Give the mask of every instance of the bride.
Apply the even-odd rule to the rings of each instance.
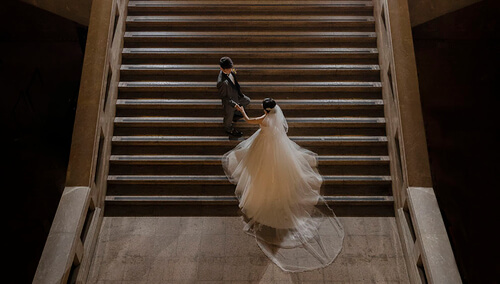
[[[264,115],[250,119],[240,105],[234,107],[242,113],[247,123],[260,125],[260,129],[222,157],[222,164],[229,181],[237,185],[235,192],[246,224],[244,230],[255,238],[262,251],[277,265],[284,271],[295,272],[305,271],[324,267],[332,263],[342,248],[344,233],[343,228],[339,221],[320,194],[320,188],[323,180],[317,169],[317,154],[301,147],[287,137],[288,125],[280,108],[272,98],[263,99]]]

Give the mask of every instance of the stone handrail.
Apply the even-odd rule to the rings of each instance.
[[[93,0],[89,26],[73,134],[65,187],[61,198],[32,283],[85,283],[87,277],[103,216],[103,209],[106,190],[106,181],[113,130],[113,119],[115,115],[115,105],[121,60],[121,52],[125,27],[127,0]]]
[[[373,0],[374,7],[381,78],[387,125],[387,134],[391,164],[391,175],[393,179],[393,192],[395,203],[395,214],[409,277],[411,283],[461,283],[461,279],[433,189],[422,114],[410,19],[407,0]]]

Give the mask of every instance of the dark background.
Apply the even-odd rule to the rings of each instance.
[[[494,232],[500,223],[497,203],[499,186],[496,180],[500,176],[499,157],[499,118],[500,74],[498,70],[500,61],[500,28],[498,18],[500,14],[500,1],[483,1],[413,28],[413,35],[423,113],[434,189],[437,197],[459,269],[465,283],[500,283],[500,274],[498,236]]]
[[[495,40],[499,41],[498,1],[483,1],[415,27],[413,31],[421,98],[434,188],[462,278],[465,283],[498,283],[500,267],[497,257],[499,253],[494,229],[499,223],[496,203],[499,187],[495,179],[500,173],[498,165],[498,129],[495,118],[498,114],[500,46]],[[8,1],[0,3],[0,108],[5,154],[7,158],[2,164],[4,214],[8,267],[15,279],[12,283],[31,283],[64,186],[84,53],[87,28],[50,13],[17,1]]]
[[[7,224],[2,231],[6,240],[3,245],[7,248],[6,267],[0,278],[0,283],[31,283],[62,192],[64,187],[83,60],[85,41],[87,28],[45,11],[21,2],[3,0],[0,4],[0,118],[4,157],[1,168],[2,177],[3,221]],[[11,272],[12,278],[6,281],[5,271]]]

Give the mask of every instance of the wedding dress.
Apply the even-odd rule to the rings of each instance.
[[[236,185],[235,193],[246,224],[244,228],[245,232],[255,237],[259,247],[270,259],[284,271],[295,272],[305,271],[324,267],[332,263],[341,250],[344,236],[343,226],[320,194],[320,188],[323,180],[317,169],[317,154],[301,147],[287,137],[288,124],[280,108],[277,104],[267,115],[256,132],[222,157],[223,168],[229,180]]]

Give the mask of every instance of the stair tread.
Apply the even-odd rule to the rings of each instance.
[[[114,122],[115,126],[126,127],[211,127],[217,127],[222,126],[223,121],[223,117],[171,117],[149,116],[147,117],[115,117]],[[385,127],[385,118],[375,117],[288,117],[287,121],[289,125],[296,128],[305,127]],[[233,124],[236,128],[254,128],[258,128],[258,125],[250,124],[244,122],[242,118]]]
[[[379,65],[371,64],[341,64],[305,65],[307,64],[299,65],[257,65],[259,64],[249,65],[244,64],[236,66],[238,70],[258,70],[264,72],[270,70],[303,70],[307,71],[318,70],[322,71],[323,70],[380,70]],[[172,64],[124,64],[119,67],[123,70],[177,70],[175,71],[184,70],[202,70],[219,71],[219,65],[206,65],[198,64],[200,65]]]
[[[309,15],[305,16],[301,15],[241,15],[233,16],[205,15],[201,16],[195,15],[182,16],[178,15],[173,16],[171,15],[150,15],[144,16],[127,16],[127,22],[158,22],[181,21],[186,22],[199,21],[208,21],[229,22],[233,23],[237,22],[260,21],[270,21],[274,22],[281,21],[292,21],[296,22],[299,21],[345,22],[349,21],[366,22],[374,22],[374,16],[361,16],[341,15],[343,16],[335,15],[330,16],[318,15]]]
[[[221,103],[220,99],[201,99],[197,100],[193,99],[117,99],[116,104],[117,108],[134,108],[141,107],[164,108],[215,108],[219,109]],[[383,107],[384,102],[380,99],[326,99],[304,100],[280,100],[279,104],[284,110],[291,109],[314,109],[318,108],[323,109],[327,109],[343,107]],[[261,108],[261,106],[256,104],[250,104],[247,108],[252,109]]]
[[[195,179],[202,180],[221,180],[228,181],[226,175],[108,175],[109,179],[150,179],[148,178],[156,179],[179,180],[191,180]],[[325,175],[321,177],[323,177],[325,181],[342,180],[375,180],[386,181],[391,180],[391,176],[375,175]]]
[[[200,142],[204,143],[209,142],[221,142],[238,143],[249,137],[234,138],[230,138],[227,136],[176,136],[154,135],[147,135],[145,136],[113,136],[112,141],[115,142]],[[387,136],[288,136],[292,141],[299,142],[387,142]]]
[[[372,1],[327,1],[323,0],[311,1],[281,1],[277,0],[255,1],[237,1],[237,0],[229,2],[225,1],[189,1],[178,0],[174,1],[128,1],[128,7],[137,7],[141,6],[152,7],[156,7],[187,6],[207,6],[226,7],[257,6],[298,6],[318,6],[322,7],[327,6],[342,7],[346,6],[359,8],[369,6],[367,7],[372,7],[373,5]]]
[[[191,163],[198,164],[200,163],[217,165],[221,164],[222,155],[110,155],[110,163],[128,163],[151,164],[161,163],[164,164],[187,164]],[[339,155],[335,156],[331,155],[323,155],[317,157],[319,164],[342,163],[358,163],[381,164],[386,164],[390,161],[388,156],[365,156],[343,155]]]
[[[246,47],[224,48],[196,48],[192,47],[186,48],[153,47],[152,47],[144,47],[140,48],[123,48],[122,53],[126,54],[129,53],[179,53],[183,54],[196,53],[200,54],[213,53],[225,54],[230,53],[293,53],[318,54],[341,53],[367,53],[369,54],[378,52],[377,48],[364,48],[360,47],[342,48],[338,47],[324,48],[311,48],[289,47],[278,48],[272,47]]]
[[[214,154],[221,154],[226,151],[243,141],[247,136],[236,138],[228,136],[175,136],[171,135],[167,136],[157,135],[135,135],[129,136],[124,135],[120,136],[113,136],[112,140],[113,146],[130,147],[136,149],[131,152],[138,154],[151,154],[164,153],[161,149],[156,150],[150,149],[146,152],[142,152],[144,147],[162,147],[166,146],[173,147],[186,147],[197,146],[217,148],[223,147],[224,150],[218,151]],[[291,140],[303,147],[362,147],[366,148],[373,147],[378,151],[360,154],[365,155],[374,153],[385,155],[385,151],[380,153],[379,148],[387,146],[387,136],[293,136],[289,136]],[[123,151],[127,148],[123,148],[117,154],[127,154]],[[335,152],[334,155],[339,154],[345,154],[345,152]],[[197,153],[204,154],[205,152],[198,151]],[[167,154],[172,154],[177,152],[170,152]],[[356,156],[358,153],[351,152]],[[206,153],[214,152],[211,150]],[[189,151],[187,154],[194,153]]]
[[[222,123],[223,119],[222,117],[171,117],[149,116],[144,117],[116,117],[114,120],[115,123],[167,123],[171,122],[174,123],[179,122],[194,123],[198,123],[203,125],[213,123]],[[286,119],[288,123],[323,123],[327,122],[332,123],[338,122],[345,123],[385,123],[385,118],[357,117],[290,117]]]
[[[143,196],[137,195],[135,196],[106,196],[106,201],[154,201],[158,202],[173,201],[224,201],[234,203],[238,202],[236,196]],[[322,196],[327,201],[346,201],[371,202],[375,201],[384,202],[393,202],[394,200],[392,196]]]
[[[108,182],[133,182],[131,181],[140,182],[154,182],[189,183],[206,183],[227,184],[231,184],[225,175],[108,175]],[[375,175],[322,175],[325,184],[335,183],[342,182],[340,183],[351,182],[390,183],[391,181],[391,176]]]
[[[376,32],[301,32],[279,31],[248,31],[244,32],[238,31],[221,32],[221,31],[216,32],[210,31],[195,31],[197,32],[189,31],[182,32],[174,31],[130,31],[125,33],[125,38],[142,37],[160,37],[164,38],[173,37],[191,37],[195,38],[202,37],[223,37],[227,38],[236,37],[272,37],[272,38],[279,37],[356,37],[365,37],[376,38]]]
[[[340,86],[354,86],[377,87],[381,87],[381,82],[363,82],[349,81],[327,82],[288,82],[284,81],[282,82],[243,82],[239,83],[241,87],[265,87],[296,86],[317,87]],[[214,82],[199,82],[177,81],[119,81],[119,87],[175,87],[179,86],[188,87],[210,87],[215,88]]]
[[[384,100],[378,99],[312,99],[314,100],[306,99],[302,99],[294,100],[288,99],[286,100],[280,100],[280,106],[301,105],[320,105],[326,107],[331,104],[344,104],[349,105],[353,104],[374,105],[382,105]],[[220,105],[220,99],[118,99],[116,104],[151,104],[155,105],[160,104],[188,104],[211,105]]]

